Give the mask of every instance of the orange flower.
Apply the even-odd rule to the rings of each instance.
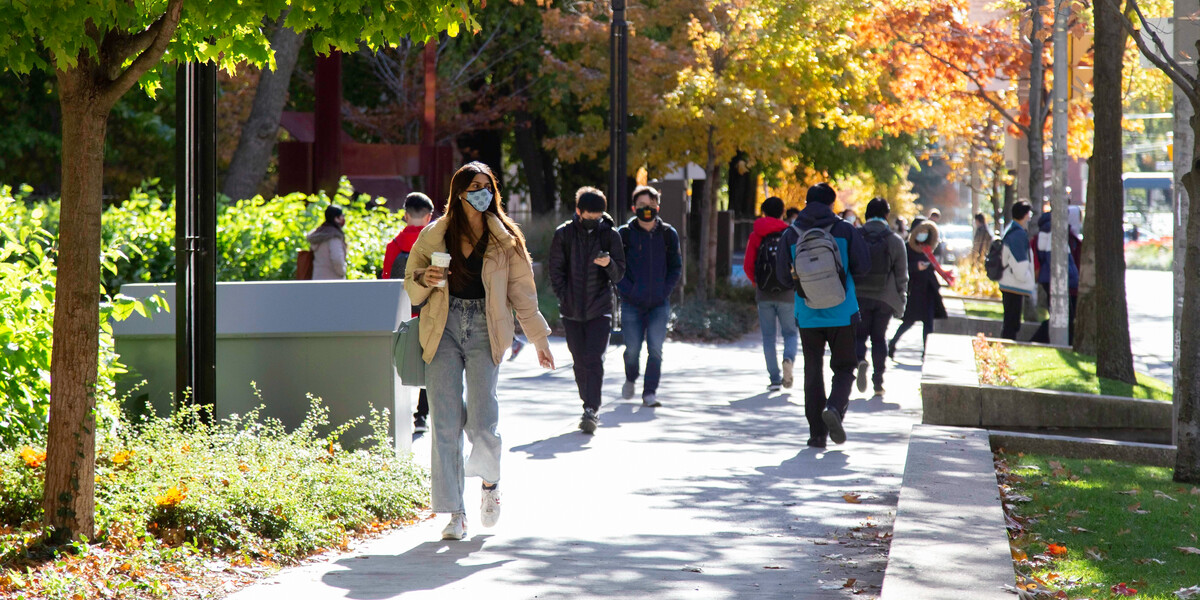
[[[1066,546],[1054,543],[1052,543],[1047,546],[1047,552],[1052,556],[1066,556],[1068,552]]]
[[[20,454],[28,468],[36,468],[41,466],[46,460],[46,453],[43,451],[39,451],[29,446],[25,446],[20,450]]]
[[[177,505],[183,501],[187,496],[185,492],[187,487],[171,486],[164,495],[156,496],[156,505],[164,507],[168,507]]]
[[[118,452],[113,456],[111,460],[115,465],[120,466],[126,464],[132,457],[135,451],[129,450],[125,450]]]

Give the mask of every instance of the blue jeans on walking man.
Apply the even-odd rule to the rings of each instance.
[[[795,362],[799,344],[799,333],[794,313],[795,309],[794,302],[764,302],[757,302],[757,307],[762,335],[764,356],[771,385],[780,385],[782,378],[776,347],[777,332],[783,336],[783,360]]]
[[[661,375],[662,353],[670,311],[669,303],[649,308],[637,306],[627,302],[622,302],[621,323],[625,346],[624,357],[627,382],[634,382],[638,378],[641,359],[641,348],[644,341],[647,349],[647,357],[643,390],[643,397],[656,394]]]

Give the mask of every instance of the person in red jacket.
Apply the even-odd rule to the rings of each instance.
[[[793,289],[784,287],[775,273],[778,253],[788,251],[779,245],[782,232],[790,226],[783,220],[784,206],[782,199],[773,196],[764,201],[761,208],[762,216],[756,220],[748,241],[743,268],[747,278],[756,286],[756,299],[762,334],[764,355],[769,377],[768,391],[775,391],[792,386],[794,361],[798,350],[799,333],[795,315],[795,293]],[[777,328],[783,338],[783,350],[782,373],[778,361],[775,342]]]
[[[405,217],[406,227],[386,246],[383,268],[383,279],[403,279],[408,256],[417,240],[421,230],[431,222],[434,210],[434,203],[424,193],[414,192],[405,197]],[[426,389],[422,388],[419,393],[417,410],[414,414],[414,433],[425,433],[428,428],[427,422],[429,409]],[[418,307],[413,307],[412,316],[417,317],[420,311]]]

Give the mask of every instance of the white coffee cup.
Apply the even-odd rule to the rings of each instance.
[[[450,265],[451,259],[451,255],[443,252],[435,252],[431,254],[431,265],[443,269],[443,276]],[[437,285],[437,287],[446,287],[446,280],[444,277]]]

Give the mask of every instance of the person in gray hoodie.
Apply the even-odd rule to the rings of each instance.
[[[343,229],[345,222],[344,212],[339,206],[330,204],[324,211],[324,223],[306,235],[313,255],[313,280],[340,280],[346,278],[346,244]]]
[[[867,353],[867,341],[871,341],[874,394],[878,396],[884,393],[883,381],[888,351],[886,332],[892,315],[900,319],[904,314],[907,300],[908,264],[904,240],[889,227],[887,220],[890,210],[889,202],[882,198],[874,198],[867,205],[865,213],[866,221],[862,227],[863,237],[871,255],[871,269],[867,274],[857,278],[856,290],[861,318],[857,330],[856,345],[858,364],[856,381],[859,392],[866,391]]]

